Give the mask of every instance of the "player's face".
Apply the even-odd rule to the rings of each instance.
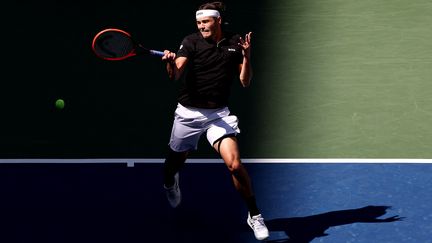
[[[219,30],[220,26],[220,22],[221,18],[208,17],[205,17],[197,19],[196,23],[199,30],[203,37],[207,39],[207,38],[211,38],[216,37],[216,35]]]

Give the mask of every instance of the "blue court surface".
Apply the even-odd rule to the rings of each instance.
[[[162,186],[162,163],[138,163],[133,167],[115,163],[53,164],[8,163],[0,165],[0,204],[1,212],[0,242],[11,243],[30,243],[35,242],[52,243],[142,243],[146,242],[213,243],[250,243],[257,242],[246,223],[247,210],[240,197],[234,189],[228,171],[223,163],[187,163],[180,175],[180,184],[183,195],[182,204],[176,209],[169,208]],[[431,242],[432,222],[431,204],[432,200],[432,165],[427,163],[245,163],[252,179],[258,203],[270,232],[270,238],[266,241],[275,243],[338,242]]]

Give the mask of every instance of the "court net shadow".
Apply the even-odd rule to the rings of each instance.
[[[386,214],[387,210],[391,208],[390,206],[367,206],[362,208],[336,211],[329,212],[321,214],[304,217],[286,218],[279,218],[266,221],[266,224],[270,231],[284,231],[289,238],[285,239],[273,240],[266,241],[266,242],[277,243],[307,243],[316,238],[329,235],[325,231],[331,227],[356,223],[383,223],[403,220],[403,218],[397,215],[382,219],[377,218]]]

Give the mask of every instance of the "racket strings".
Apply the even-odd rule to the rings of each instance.
[[[95,43],[95,50],[97,54],[105,58],[120,58],[125,57],[133,53],[134,49],[134,44],[130,37],[122,33],[114,32],[110,33],[106,33],[98,37]]]

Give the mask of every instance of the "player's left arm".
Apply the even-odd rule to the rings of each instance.
[[[246,34],[244,39],[240,37],[240,42],[238,43],[241,48],[242,48],[243,60],[241,64],[239,65],[240,75],[239,74],[240,81],[243,87],[248,87],[252,78],[252,74],[251,57],[251,38],[252,32],[248,32],[250,33]]]

